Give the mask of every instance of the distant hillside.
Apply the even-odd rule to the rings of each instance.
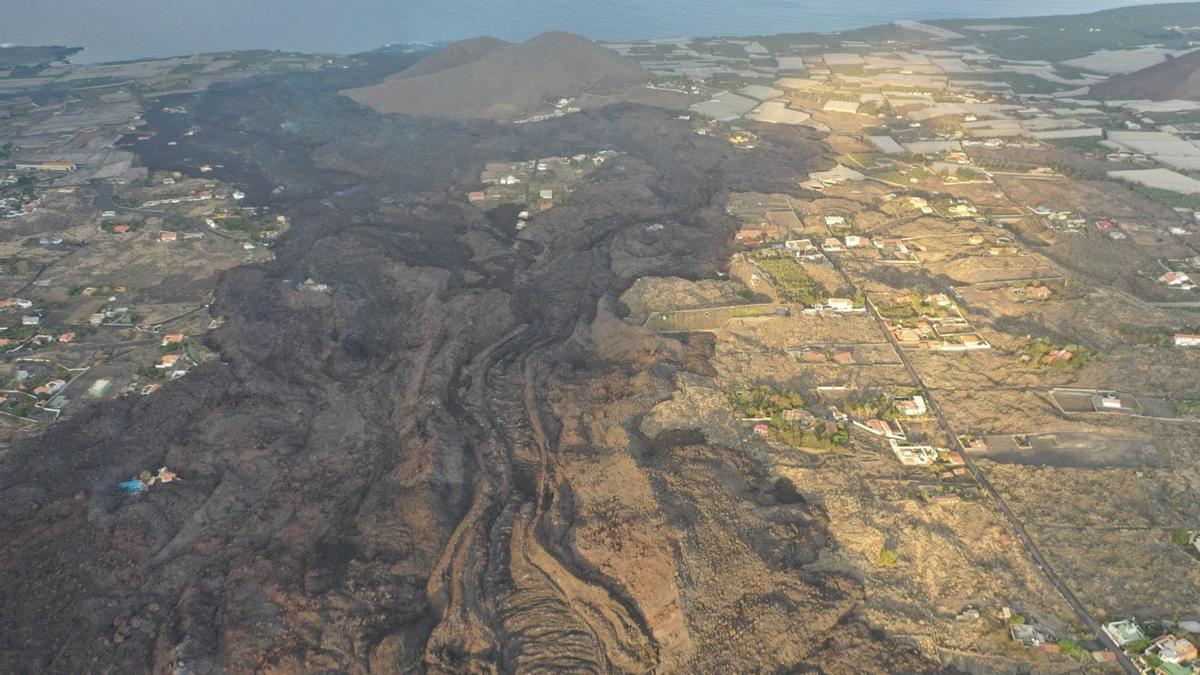
[[[405,78],[436,73],[475,61],[495,50],[512,44],[500,39],[486,36],[456,42],[432,54],[413,66],[397,74],[396,78]]]
[[[1200,49],[1177,57],[1168,59],[1159,64],[1129,74],[1116,76],[1102,83],[1093,86],[1089,92],[1092,97],[1109,100],[1134,99],[1166,100],[1173,99],[1200,100]]]
[[[540,35],[522,44],[512,44],[491,38],[479,38],[454,44],[376,85],[343,91],[345,95],[380,112],[463,118],[511,119],[546,109],[548,101],[590,93],[609,92],[647,81],[651,76],[638,65],[582,37],[567,33],[553,32]]]
[[[84,49],[79,47],[47,46],[14,46],[10,47],[0,47],[0,68],[28,67],[44,65],[54,61],[64,60]]]
[[[1195,26],[1200,15],[1200,2],[1145,4],[1090,13],[1032,17],[1006,17],[1002,23],[1022,27],[1018,30],[973,30],[972,26],[995,24],[996,20],[976,18],[970,19],[938,20],[929,22],[967,35],[987,52],[1008,59],[1060,62],[1086,56],[1102,49],[1115,50],[1139,45],[1156,44],[1175,51],[1185,49],[1194,37],[1191,30],[1177,31],[1163,29],[1167,26]],[[1044,5],[1047,11],[1053,11],[1055,3],[1047,1]]]

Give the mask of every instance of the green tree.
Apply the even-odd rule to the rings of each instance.
[[[1061,653],[1065,656],[1080,661],[1084,661],[1090,659],[1090,653],[1084,648],[1075,642],[1070,640],[1063,640],[1058,643]]]
[[[1185,548],[1189,543],[1191,538],[1192,532],[1185,529],[1178,529],[1172,532],[1171,539],[1172,543]]]

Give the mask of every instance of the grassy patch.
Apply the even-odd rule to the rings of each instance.
[[[1091,656],[1089,651],[1075,642],[1070,640],[1061,640],[1058,644],[1063,655],[1078,661],[1091,661]]]
[[[1037,368],[1050,368],[1058,370],[1079,369],[1088,363],[1095,355],[1094,351],[1080,345],[1070,343],[1059,345],[1042,338],[1031,340],[1022,351],[1022,360]],[[1065,353],[1069,353],[1071,357],[1065,358]]]
[[[1085,138],[1077,138],[1049,139],[1042,141],[1057,148],[1070,149],[1075,149],[1083,151],[1099,151],[1108,152],[1107,148],[1099,143],[1104,139],[1097,137],[1089,137]]]
[[[777,391],[767,386],[761,386],[746,390],[731,390],[726,392],[727,399],[738,412],[748,418],[768,420],[768,436],[791,447],[822,451],[833,451],[845,447],[849,441],[849,434],[844,424],[827,423],[804,410],[805,400],[800,393],[790,390]]]
[[[791,258],[781,257],[764,257],[759,258],[757,262],[760,268],[770,276],[788,302],[807,305],[823,304],[828,299],[828,292],[822,285],[815,281],[806,273],[801,264]]]

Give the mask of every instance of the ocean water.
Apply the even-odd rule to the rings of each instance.
[[[597,39],[622,40],[654,37],[771,34],[785,32],[835,31],[886,23],[900,19],[989,18],[1080,13],[1141,3],[1131,0],[0,0],[0,43],[55,44],[87,47],[76,59],[91,62],[236,49],[260,48],[351,53],[399,42],[437,42],[487,34],[510,40],[522,40],[547,30],[566,30]]]

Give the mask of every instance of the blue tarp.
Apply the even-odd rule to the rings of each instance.
[[[147,491],[147,486],[141,480],[131,480],[120,483],[119,487],[125,494],[130,495],[138,494]]]

